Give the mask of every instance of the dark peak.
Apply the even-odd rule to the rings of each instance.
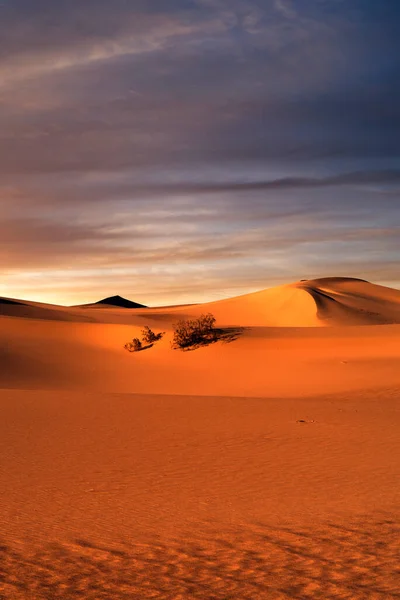
[[[145,305],[133,302],[118,295],[106,298],[94,303],[96,305],[102,305],[113,306],[123,308],[146,308]]]
[[[0,306],[1,304],[6,305],[18,305],[22,306],[26,305],[26,303],[22,301],[5,298],[1,297],[0,300]]]

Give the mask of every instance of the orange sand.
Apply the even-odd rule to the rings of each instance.
[[[36,599],[63,598],[398,598],[399,589],[396,577],[399,548],[400,434],[399,411],[400,371],[400,292],[358,280],[331,278],[298,283],[205,305],[136,310],[101,307],[59,307],[23,301],[0,301],[0,489],[1,539],[0,598]],[[170,349],[174,321],[212,311],[219,327],[236,329],[238,338],[186,352]],[[162,341],[142,352],[131,355],[122,348],[146,324],[166,334]]]

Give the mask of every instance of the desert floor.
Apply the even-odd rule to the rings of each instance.
[[[400,599],[400,292],[356,280],[325,279],[295,284],[206,305],[136,310],[99,306],[64,308],[17,300],[0,300],[0,598],[29,600],[81,598],[244,599],[307,598]],[[187,352],[171,349],[172,329],[176,320],[211,311],[223,332],[218,342]],[[147,324],[166,335],[152,347],[131,355],[122,347]]]

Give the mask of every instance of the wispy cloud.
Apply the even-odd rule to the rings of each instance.
[[[326,269],[343,274],[396,278],[393,260],[397,241],[400,158],[400,43],[396,27],[400,9],[395,3],[325,2],[293,2],[289,0],[131,0],[58,0],[15,0],[0,7],[0,261],[5,274],[2,291],[50,293],[47,284],[38,285],[39,273],[54,273],[62,267],[71,284],[64,286],[61,275],[51,279],[70,298],[75,286],[82,301],[84,281],[96,293],[107,287],[110,277],[120,293],[137,289],[133,282],[159,291],[160,301],[188,299],[187,288],[198,291],[202,280],[209,296],[220,290],[242,290],[304,275],[323,275]]]

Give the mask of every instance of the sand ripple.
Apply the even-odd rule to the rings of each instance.
[[[1,545],[0,596],[3,600],[14,599],[28,600],[80,598],[85,599],[145,599],[149,598],[174,599],[277,599],[371,599],[382,600],[400,598],[399,584],[400,526],[391,517],[365,519],[352,524],[334,523],[308,530],[257,526],[215,533],[207,526],[201,533],[190,534],[184,539],[151,539],[122,546],[101,546],[82,539],[69,543],[54,542],[38,547],[14,543]]]

